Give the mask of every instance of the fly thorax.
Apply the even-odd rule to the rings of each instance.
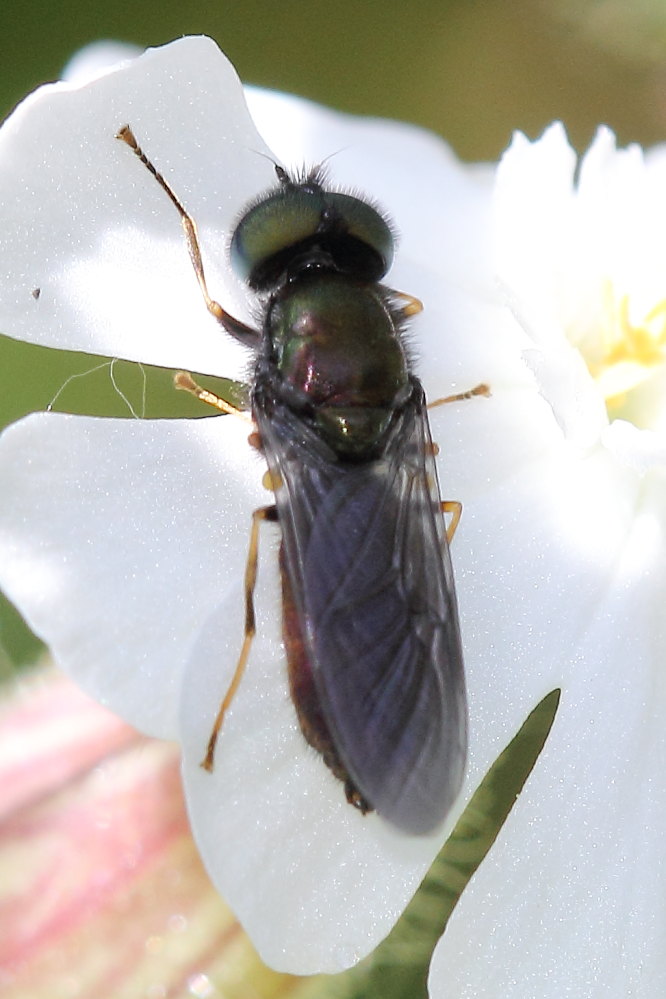
[[[356,283],[338,273],[318,272],[287,285],[274,297],[266,320],[275,365],[292,398],[300,398],[311,413],[315,427],[338,454],[354,456],[371,451],[389,423],[397,399],[403,396],[408,382],[407,362],[393,316],[379,286]]]

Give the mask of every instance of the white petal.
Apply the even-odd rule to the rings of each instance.
[[[605,402],[578,351],[569,340],[574,317],[582,322],[583,302],[589,300],[590,288],[602,287],[597,267],[591,274],[592,261],[599,259],[598,247],[590,245],[587,228],[582,224],[573,184],[576,157],[560,124],[551,126],[537,142],[531,143],[518,133],[498,166],[494,210],[496,264],[507,306],[531,342],[523,355],[567,440],[583,448],[595,445],[608,422]],[[597,316],[596,329],[603,320]]]
[[[574,213],[573,184],[576,156],[561,125],[557,124],[550,127],[537,142],[531,143],[520,133],[515,134],[511,145],[498,165],[494,203],[495,247],[498,276],[513,297],[518,299],[529,328],[538,336],[537,345],[543,348],[558,346],[565,338],[564,329],[557,323],[562,262],[574,251],[572,217]]]
[[[253,462],[247,442],[248,425],[234,418],[170,421],[108,420],[40,413],[12,426],[0,438],[3,484],[0,499],[0,584],[10,598],[15,601],[36,633],[50,645],[56,659],[88,692],[149,734],[177,736],[176,714],[182,670],[200,627],[234,581],[238,565],[242,563],[251,508],[261,499],[261,466]]]
[[[126,145],[114,138],[120,127],[130,124],[143,148],[197,221],[210,294],[241,319],[250,320],[245,292],[230,274],[226,241],[243,203],[275,182],[273,164],[261,154],[267,150],[251,122],[236,73],[211,40],[195,36],[152,50],[80,88],[66,83],[47,85],[25,100],[3,126],[0,135],[0,256],[5,266],[0,324],[4,333],[33,342],[236,377],[245,369],[246,354],[207,312],[187,252],[179,217],[163,190]]]
[[[300,733],[286,683],[286,667],[281,653],[279,599],[276,565],[277,527],[263,526],[260,550],[261,573],[256,595],[258,629],[244,681],[237,692],[220,734],[212,775],[200,767],[217,709],[231,679],[243,636],[243,598],[241,584],[212,615],[191,658],[184,684],[183,727],[184,781],[193,832],[211,878],[237,914],[265,962],[274,968],[300,974],[341,971],[363,957],[386,935],[409,900],[446,836],[444,832],[425,838],[401,836],[374,815],[363,816],[346,802],[342,787]]]
[[[603,443],[622,463],[642,473],[647,472],[652,469],[659,470],[666,468],[666,428],[660,431],[646,430],[641,430],[625,420],[616,420],[608,427],[603,439]]]
[[[642,148],[634,144],[618,150],[614,134],[608,128],[600,128],[590,148],[581,161],[576,205],[579,249],[578,253],[586,258],[581,273],[587,284],[587,297],[592,291],[590,277],[600,275],[610,282],[618,299],[624,294],[630,294],[630,318],[640,323],[648,311],[663,298],[663,269],[660,265],[661,247],[661,234],[666,223],[666,200],[664,193],[666,169],[653,158],[648,168]]]
[[[495,845],[465,891],[435,954],[429,989],[434,999],[495,999],[585,997],[589,999],[625,999],[629,996],[657,998],[666,994],[666,960],[663,943],[666,926],[666,861],[663,848],[663,816],[666,810],[666,787],[662,776],[666,747],[663,651],[666,646],[666,560],[664,556],[664,511],[666,504],[663,481],[647,491],[638,507],[632,532],[615,548],[616,560],[583,621],[575,656],[562,661],[563,697],[550,739]],[[572,582],[571,602],[585,599],[586,575],[577,571]],[[565,633],[568,622],[552,622]]]

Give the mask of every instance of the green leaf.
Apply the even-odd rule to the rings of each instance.
[[[344,974],[314,980],[309,989],[298,995],[307,999],[424,999],[427,995],[427,978],[433,951],[464,888],[491,847],[538,758],[551,728],[559,702],[560,690],[554,690],[544,698],[528,717],[517,734],[489,770],[400,920],[388,936],[366,960]]]
[[[96,416],[130,418],[134,415],[149,418],[210,417],[214,410],[174,387],[174,370],[75,351],[57,350],[0,336],[0,355],[2,359],[3,394],[0,400],[0,428],[32,411],[52,410]],[[237,407],[247,407],[246,386],[232,380],[195,374],[196,381],[205,381],[206,386]]]

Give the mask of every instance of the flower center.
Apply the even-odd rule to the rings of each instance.
[[[604,296],[603,318],[591,349],[590,341],[579,344],[588,366],[605,400],[609,418],[623,417],[643,427],[647,424],[641,398],[647,385],[656,375],[666,373],[666,298],[648,310],[637,320],[631,317],[629,295],[623,294],[618,301],[611,286],[607,285]]]

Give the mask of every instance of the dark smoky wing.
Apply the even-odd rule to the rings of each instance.
[[[271,420],[273,441],[266,441],[268,456],[283,485],[276,492],[286,557],[306,644],[324,714],[341,757],[355,784],[372,807],[399,828],[412,833],[427,833],[442,821],[460,788],[466,752],[466,704],[455,593],[424,404],[420,392],[397,421],[381,459],[361,466],[330,462],[316,440],[286,447],[278,414]]]

